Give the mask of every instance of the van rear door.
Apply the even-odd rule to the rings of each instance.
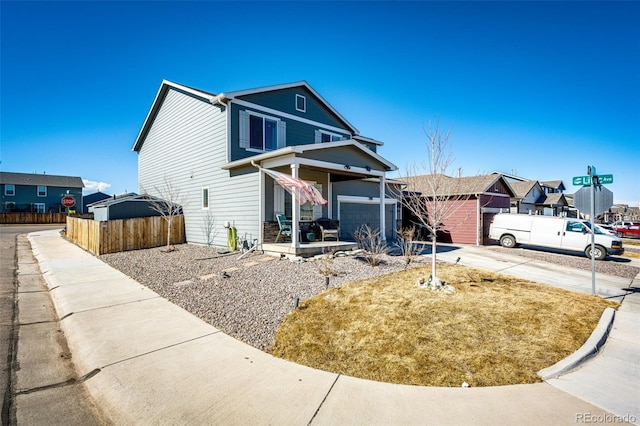
[[[564,228],[561,234],[562,237],[561,242],[561,248],[568,250],[583,251],[590,242],[591,240],[591,234],[589,229],[582,221],[578,220],[566,219],[564,222]]]

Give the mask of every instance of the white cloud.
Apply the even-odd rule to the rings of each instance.
[[[85,188],[83,189],[83,193],[87,194],[88,193],[93,193],[98,191],[103,192],[112,186],[111,185],[111,184],[103,182],[99,182],[93,181],[87,179],[83,179],[83,181]]]

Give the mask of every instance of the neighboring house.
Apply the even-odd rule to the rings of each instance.
[[[97,191],[97,192],[83,196],[83,213],[88,213],[88,207],[90,204],[98,202],[104,200],[108,198],[111,198],[111,195],[109,195],[100,191]]]
[[[545,193],[538,199],[536,205],[537,213],[549,216],[566,216],[568,212],[569,208],[568,202],[566,198],[563,193]]]
[[[563,193],[566,189],[564,185],[562,180],[555,180],[551,181],[544,181],[540,182],[540,184],[544,192],[544,193],[548,194],[555,193]]]
[[[572,216],[576,214],[569,208],[570,202],[562,192],[566,189],[562,180],[542,181],[541,182],[510,174],[493,171],[492,174],[501,174],[514,190],[516,194],[511,201],[511,213],[530,214],[548,215],[555,216]]]
[[[36,213],[65,212],[69,210],[82,211],[82,189],[84,185],[80,177],[63,176],[29,173],[0,172],[0,212],[32,212]],[[76,204],[69,208],[64,207],[61,200],[66,197],[72,197]]]
[[[601,221],[607,223],[611,223],[619,221],[633,221],[635,222],[640,221],[640,207],[631,207],[625,204],[616,204],[610,208],[600,216]]]
[[[557,216],[561,216],[565,214],[567,209],[568,203],[563,193],[552,191],[550,187],[533,180],[527,180],[523,181],[514,181],[509,184],[514,191],[515,195],[511,200],[511,213],[540,215]]]
[[[500,174],[490,174],[467,177],[447,177],[448,181],[443,186],[449,188],[443,196],[450,197],[443,203],[455,205],[449,209],[451,215],[443,221],[443,228],[448,237],[448,242],[480,245],[488,243],[489,226],[494,215],[500,212],[510,211],[510,199],[515,195],[509,184]],[[416,196],[429,197],[429,189],[412,184],[412,178],[399,178],[407,183],[406,190],[407,196]],[[404,224],[411,224],[420,223],[419,219],[415,217],[405,208],[403,214]],[[425,179],[415,179],[414,182],[423,182],[419,185],[424,185]]]
[[[118,196],[113,196],[107,199],[93,203],[88,206],[88,212],[93,213],[95,221],[104,221],[145,217],[159,216],[161,215],[158,211],[153,209],[153,202],[158,202],[157,198],[146,195],[140,195],[133,193],[130,193]]]
[[[138,154],[139,192],[160,196],[170,186],[174,193],[179,192],[184,210],[187,242],[207,244],[207,224],[215,223],[213,245],[227,246],[227,234],[222,225],[227,221],[236,227],[238,235],[264,242],[270,242],[276,214],[284,214],[293,221],[292,248],[297,249],[300,222],[325,217],[340,221],[340,239],[350,239],[352,231],[364,223],[374,224],[387,239],[394,239],[398,213],[398,200],[387,194],[386,173],[398,168],[376,152],[383,142],[361,136],[356,128],[304,81],[255,89],[215,94],[164,80],[161,85],[133,147]],[[315,186],[327,201],[327,205],[300,205],[260,168],[284,172]]]
[[[523,181],[514,181],[509,183],[515,194],[511,199],[511,213],[526,214],[536,214],[536,202],[544,195],[543,190],[538,181],[528,180]]]

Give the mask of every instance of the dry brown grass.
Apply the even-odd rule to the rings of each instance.
[[[456,288],[456,294],[445,294],[418,288],[415,284],[419,277],[428,278],[430,268],[417,268],[348,284],[336,289],[329,290],[301,303],[298,309],[287,317],[278,331],[271,354],[316,368],[341,374],[384,382],[432,386],[459,386],[465,381],[472,386],[489,386],[538,382],[536,372],[557,362],[578,349],[592,333],[605,307],[618,305],[591,295],[575,293],[518,279],[504,275],[456,265],[442,265],[439,277]]]
[[[640,253],[636,252],[628,251],[628,250],[624,252],[623,257],[633,258],[640,259]]]

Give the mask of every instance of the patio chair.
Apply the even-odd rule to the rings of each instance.
[[[282,214],[277,214],[276,217],[278,223],[279,229],[278,234],[275,241],[277,243],[281,235],[287,237],[285,236],[291,237],[292,230],[291,221],[286,219],[286,216]]]
[[[321,238],[324,243],[326,237],[336,238],[336,241],[339,241],[339,221],[328,218],[321,218],[316,220],[316,223],[320,229]]]

